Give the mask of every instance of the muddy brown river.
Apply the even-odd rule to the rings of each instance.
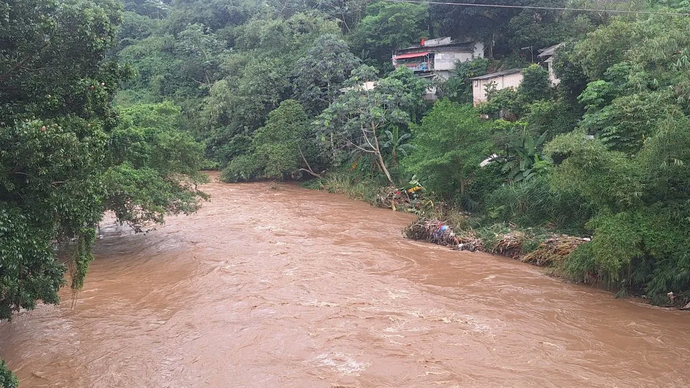
[[[543,275],[538,268],[488,254],[455,252],[439,246],[402,239],[401,229],[413,216],[380,209],[336,195],[286,185],[213,183],[206,186],[213,199],[196,215],[169,218],[167,224],[145,235],[134,235],[111,224],[103,224],[104,238],[97,243],[95,261],[73,307],[70,290],[63,290],[61,306],[42,305],[33,311],[19,313],[11,323],[0,324],[0,354],[21,379],[21,387],[167,387],[171,388],[228,387],[686,387],[690,386],[690,314],[658,308],[633,300],[614,299],[609,293],[563,282]]]

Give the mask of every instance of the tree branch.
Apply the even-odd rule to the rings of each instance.
[[[0,82],[3,82],[10,77],[11,73],[19,69],[25,65],[28,61],[40,53],[44,50],[49,46],[50,46],[50,43],[49,43],[45,45],[40,49],[28,55],[11,69],[0,77]]]
[[[318,178],[321,178],[321,176],[313,171],[311,167],[303,153],[300,146],[298,144],[298,150],[301,156],[307,167],[307,169],[301,168],[300,167],[299,171],[304,171]]]
[[[374,146],[371,142],[367,134],[368,131],[367,131],[363,125],[361,125],[361,130],[364,138],[370,147],[375,150],[372,152],[376,153],[377,147]],[[375,132],[373,132],[374,134],[375,137]]]
[[[349,140],[347,140],[347,144],[351,146],[353,146],[361,151],[368,153],[375,153],[375,151],[366,149],[356,144]]]

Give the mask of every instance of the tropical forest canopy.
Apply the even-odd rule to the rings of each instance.
[[[690,3],[686,0],[515,0],[509,4],[536,8],[501,8],[364,0],[0,0],[0,164],[0,318],[8,319],[21,308],[33,308],[37,301],[56,304],[66,271],[75,290],[83,285],[98,224],[106,210],[138,229],[169,214],[194,212],[206,196],[196,186],[204,180],[201,168],[219,168],[227,182],[263,179],[298,180],[336,176],[372,186],[404,185],[414,177],[432,197],[477,216],[478,222],[511,225],[593,237],[567,258],[564,267],[573,280],[595,277],[618,289],[648,296],[657,303],[668,303],[668,291],[680,296],[675,302],[690,300],[690,256],[683,246],[690,244],[690,35]],[[449,81],[428,83],[403,67],[393,70],[391,53],[427,38],[444,37],[484,43],[486,57],[459,64]],[[521,67],[525,79],[518,89],[488,90],[489,101],[473,108],[471,77]],[[559,85],[553,86],[537,55],[539,49],[562,43],[553,62]],[[17,385],[10,372],[0,374],[0,387]],[[439,99],[432,103],[421,97],[433,86]],[[496,0],[464,0],[479,5],[501,3]]]

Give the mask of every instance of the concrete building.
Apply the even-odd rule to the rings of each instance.
[[[483,43],[473,42],[462,42],[454,41],[449,37],[435,39],[422,40],[420,44],[396,51],[392,58],[393,64],[396,68],[402,66],[406,66],[418,75],[422,77],[437,77],[444,80],[449,79],[455,69],[457,62],[464,62],[469,61],[475,58],[484,58],[484,47]]]
[[[487,101],[486,90],[487,86],[492,83],[495,85],[496,90],[499,90],[507,88],[517,88],[521,83],[523,79],[522,69],[511,69],[509,70],[487,74],[482,76],[471,78],[473,89],[473,102],[475,106],[480,103]]]

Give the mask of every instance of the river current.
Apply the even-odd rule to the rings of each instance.
[[[17,314],[12,322],[0,323],[0,355],[19,376],[22,387],[68,387],[72,388],[141,387],[191,388],[204,387],[599,387],[690,387],[690,314],[654,307],[637,300],[613,298],[611,294],[585,286],[568,284],[541,274],[540,269],[502,257],[456,251],[402,238],[401,229],[414,219],[411,215],[380,209],[333,194],[268,183],[228,184],[213,182],[204,187],[212,197],[196,215],[172,217],[148,234],[136,234],[109,221],[101,224],[103,238],[98,241],[84,288],[73,301],[70,289],[62,289],[60,306],[45,305]]]

